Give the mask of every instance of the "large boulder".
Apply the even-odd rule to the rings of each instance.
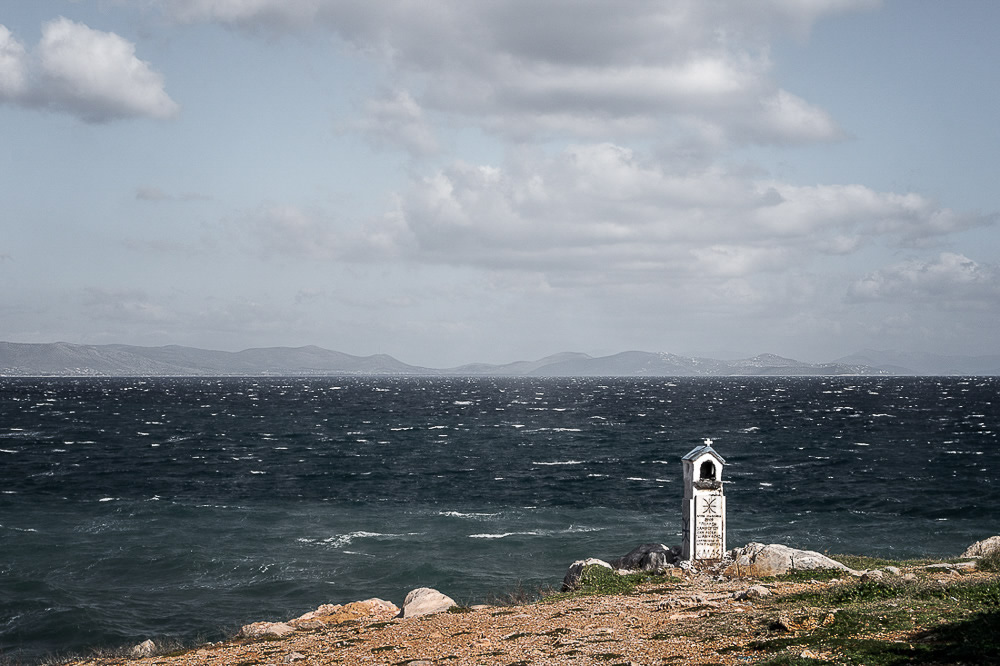
[[[797,570],[832,569],[851,571],[848,567],[817,552],[795,549],[779,544],[748,543],[746,547],[733,549],[728,556],[734,561],[726,570],[726,574],[738,576],[775,576]]]
[[[608,562],[594,558],[590,558],[583,560],[578,560],[571,564],[567,571],[561,588],[563,592],[575,590],[579,585],[582,574],[585,567],[593,565],[604,567],[610,570],[615,569]]]
[[[405,599],[401,617],[408,618],[443,612],[456,605],[454,600],[438,591],[431,588],[418,588],[411,591]]]
[[[662,544],[653,543],[638,546],[624,556],[611,561],[610,565],[614,568],[632,571],[660,571],[674,566],[680,559],[680,550],[676,548],[670,548]]]
[[[345,605],[338,605],[325,604],[320,606],[315,610],[304,614],[288,623],[297,629],[306,630],[321,628],[328,625],[333,625],[352,620],[383,620],[395,617],[399,614],[400,610],[395,604],[378,598],[372,598],[364,601],[351,602]]]
[[[294,632],[295,628],[286,623],[280,622],[256,622],[243,626],[237,636],[240,638],[255,639],[267,637],[280,637]]]
[[[1000,536],[991,536],[989,538],[976,542],[968,547],[961,557],[966,558],[977,557],[981,557],[993,550],[1000,549]]]

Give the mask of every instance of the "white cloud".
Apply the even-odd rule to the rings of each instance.
[[[961,254],[945,252],[931,261],[909,260],[876,271],[852,284],[848,293],[850,299],[856,301],[885,301],[923,303],[948,309],[958,303],[976,303],[994,307],[1000,303],[1000,266],[980,264]]]
[[[782,34],[806,35],[814,23],[827,15],[872,7],[872,0],[731,3],[685,0],[663,4],[634,0],[611,3],[600,0],[533,2],[526,0],[483,1],[445,0],[430,4],[414,0],[321,2],[317,0],[159,0],[171,17],[183,21],[215,21],[257,31],[303,29],[324,26],[356,49],[381,59],[395,83],[414,92],[414,107],[443,112],[501,135],[525,138],[544,134],[588,138],[670,132],[716,143],[784,143],[836,139],[841,133],[828,114],[770,81],[769,41]],[[373,123],[379,127],[386,110],[375,108]],[[402,110],[396,103],[389,115]]]
[[[0,26],[0,100],[27,107],[42,107],[68,113],[88,122],[99,123],[127,117],[171,118],[180,108],[165,92],[163,77],[135,55],[135,45],[117,34],[95,30],[83,24],[61,17],[43,25],[41,41],[31,54],[10,33],[4,26]]]
[[[587,270],[599,265],[604,270],[687,271],[695,266],[716,275],[745,275],[760,269],[778,270],[805,263],[813,256],[847,254],[875,241],[894,246],[909,246],[977,225],[991,224],[991,217],[958,214],[919,196],[879,192],[860,185],[832,186],[795,186],[710,166],[697,171],[672,171],[668,162],[658,163],[618,145],[606,143],[572,146],[554,155],[525,151],[515,154],[503,168],[458,162],[429,176],[418,179],[401,195],[390,225],[378,228],[382,248],[388,239],[397,251],[419,261],[547,271]]]
[[[348,127],[361,131],[374,145],[381,147],[399,147],[417,157],[433,154],[438,151],[438,144],[422,109],[408,92],[400,90],[367,100],[365,104],[363,116],[352,123],[348,123]]]
[[[961,216],[920,196],[880,192],[860,185],[797,186],[715,166],[694,170],[658,161],[613,143],[575,145],[553,154],[527,149],[513,151],[503,167],[456,162],[427,176],[415,176],[384,216],[354,225],[327,212],[288,206],[269,206],[245,218],[238,235],[253,243],[252,250],[265,256],[354,263],[396,262],[482,270],[490,274],[525,275],[554,289],[580,288],[600,299],[649,299],[650,288],[673,305],[767,309],[779,302],[789,307],[807,302],[820,291],[833,300],[844,292],[844,281],[815,273],[817,264],[873,246],[909,247],[973,225],[992,223],[989,217]]]
[[[0,25],[0,101],[16,100],[23,94],[26,86],[27,70],[27,54],[24,47],[5,26]]]

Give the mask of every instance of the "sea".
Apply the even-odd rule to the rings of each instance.
[[[319,606],[377,597],[402,605],[408,590],[433,586],[465,605],[558,586],[569,564],[583,557],[615,558],[644,543],[680,544],[682,492],[681,457],[710,437],[723,458],[730,549],[754,541],[814,550],[904,558],[957,556],[974,541],[1000,533],[1000,377],[418,378],[364,376],[293,378],[0,378],[0,662],[25,663],[134,645],[147,639],[184,644],[221,640],[249,621],[290,619]]]

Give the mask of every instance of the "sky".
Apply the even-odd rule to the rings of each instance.
[[[634,349],[737,359],[767,352],[816,363],[868,348],[969,355],[1000,354],[1000,166],[999,3],[988,0],[674,0],[384,0],[0,0],[0,341],[184,346],[234,351],[254,347],[315,345],[357,355],[387,353],[410,364],[444,368],[472,362],[504,363],[566,351],[605,355]]]

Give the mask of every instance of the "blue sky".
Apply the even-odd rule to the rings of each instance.
[[[113,0],[0,0],[0,340],[190,346],[220,349],[314,344],[354,354],[389,353],[408,363],[444,367],[475,361],[506,362],[568,350],[605,354],[633,349],[724,356],[771,352],[811,361],[829,360],[865,348],[961,354],[1000,354],[1000,266],[997,63],[1000,4],[984,1],[762,0],[758,2],[533,1]]]

